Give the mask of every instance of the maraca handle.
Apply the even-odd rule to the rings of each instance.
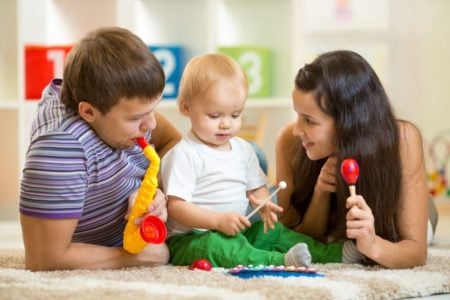
[[[354,185],[349,185],[349,188],[350,196],[356,196],[356,186]]]

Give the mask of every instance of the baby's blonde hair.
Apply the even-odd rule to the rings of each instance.
[[[212,88],[222,88],[229,93],[236,93],[245,92],[245,99],[248,93],[248,85],[246,75],[238,63],[228,56],[221,54],[204,54],[192,58],[187,64],[185,68],[180,82],[178,102],[180,110],[183,112],[180,106],[180,100],[182,99],[187,102],[191,102],[194,98],[201,98],[205,96],[210,92]]]

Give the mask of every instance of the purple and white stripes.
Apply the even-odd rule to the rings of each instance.
[[[98,244],[108,246],[120,246],[122,242],[122,235],[125,224],[124,216],[127,211],[129,194],[138,188],[148,165],[147,160],[138,146],[125,150],[112,149],[104,143],[86,123],[77,116],[66,111],[59,99],[59,86],[61,82],[53,81],[47,88],[39,105],[37,115],[32,125],[31,140],[23,173],[20,196],[20,213],[27,215],[42,218],[60,219],[73,218],[79,219],[72,241]]]

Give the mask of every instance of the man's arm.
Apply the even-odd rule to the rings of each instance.
[[[147,246],[142,252],[136,255],[130,254],[120,247],[108,247],[82,243],[72,243],[71,240],[78,221],[77,219],[46,219],[27,216],[22,214],[20,218],[25,249],[25,260],[26,268],[35,271],[39,271],[63,269],[115,269],[124,267],[143,266],[154,266],[166,264],[169,258],[169,252],[166,244],[151,245]]]
[[[154,145],[157,152],[160,157],[163,157],[175,144],[179,142],[181,138],[181,134],[179,132],[164,116],[157,112],[155,112],[156,124],[157,122],[156,128],[152,131],[152,135],[150,143]]]

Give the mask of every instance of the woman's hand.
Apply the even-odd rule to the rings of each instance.
[[[149,207],[146,214],[140,217],[135,219],[136,226],[148,215],[152,215],[156,216],[164,222],[168,221],[167,220],[167,200],[165,195],[160,189],[156,189],[155,193],[154,198]],[[134,204],[138,193],[139,189],[137,189],[129,196],[128,203],[128,211],[126,215],[125,214],[125,219],[128,219],[129,215]]]
[[[368,255],[371,248],[374,244],[376,238],[376,234],[374,224],[374,217],[372,211],[362,196],[358,195],[356,196],[352,196],[347,198],[346,206],[348,210],[346,217],[346,232],[348,239],[356,239],[356,245],[359,251],[364,254]]]
[[[238,213],[231,212],[229,213],[220,213],[217,222],[217,230],[225,234],[230,236],[234,236],[240,232],[244,229],[251,226],[250,221],[244,216]]]
[[[270,200],[266,202],[266,204],[259,210],[259,214],[261,218],[261,219],[264,223],[264,232],[267,233],[268,229],[273,229],[275,225],[275,224],[278,220],[278,216],[277,213],[281,213],[283,210],[283,208],[275,204]],[[251,204],[252,207],[258,207],[261,203],[261,202],[265,200],[261,200],[252,195],[253,194],[249,195],[249,200]]]
[[[316,183],[315,190],[318,192],[323,192],[332,193],[336,192],[336,185],[337,163],[337,159],[335,155],[330,156],[322,167]]]

